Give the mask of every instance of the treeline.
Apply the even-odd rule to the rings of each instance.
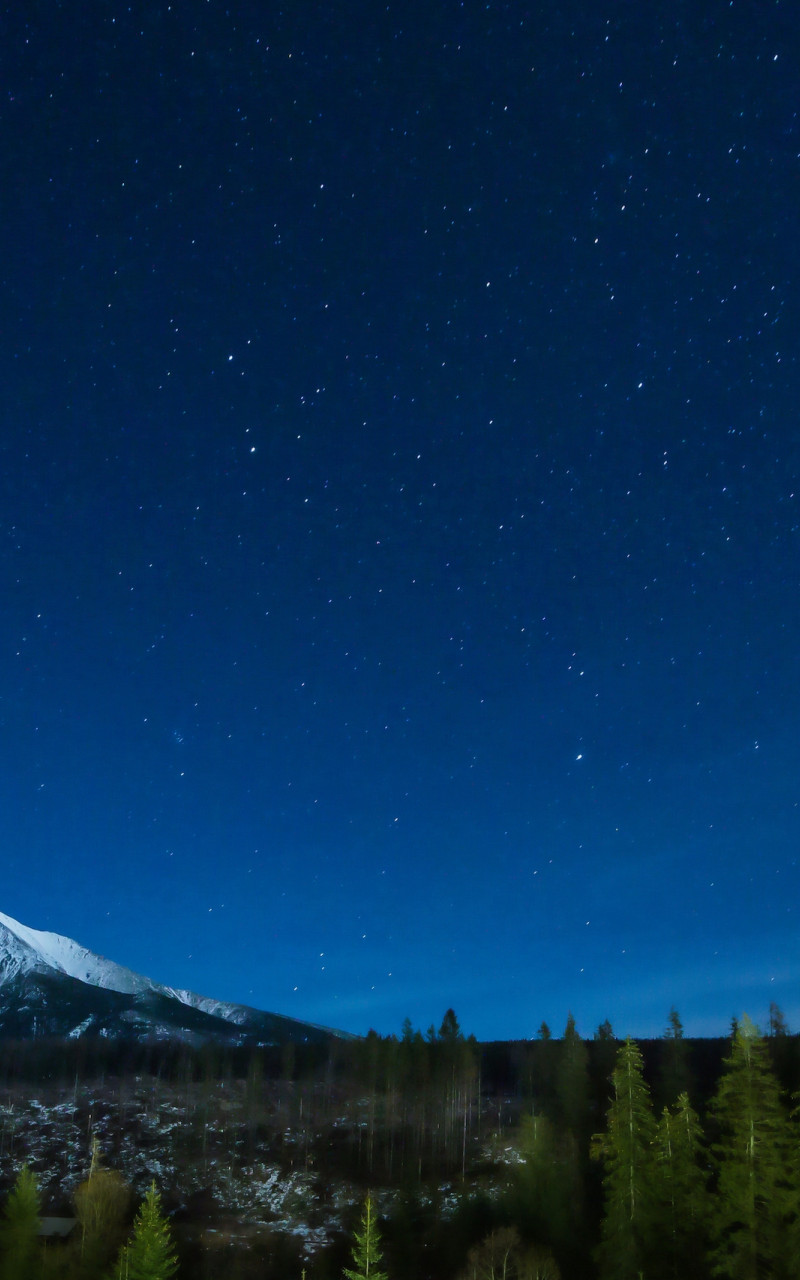
[[[702,1119],[685,1088],[658,1113],[654,1108],[640,1047],[629,1038],[618,1050],[611,1078],[612,1094],[603,1129],[591,1137],[588,1155],[601,1169],[602,1208],[597,1241],[589,1252],[602,1280],[704,1280],[715,1275],[731,1280],[795,1280],[800,1273],[800,1120],[794,1099],[782,1089],[767,1042],[747,1018],[735,1025],[717,1085]],[[567,1256],[571,1241],[580,1231],[581,1213],[575,1213],[579,1158],[544,1119],[530,1118],[523,1127],[524,1170],[519,1183],[528,1183],[528,1205],[536,1205],[547,1194],[552,1202],[539,1223],[541,1235]],[[688,1073],[679,1021],[674,1014],[670,1030],[671,1064],[677,1078]],[[789,1049],[789,1036],[778,1048]]]
[[[438,1274],[460,1275],[460,1280],[557,1280],[561,1277],[609,1280],[796,1280],[800,1275],[800,1114],[798,1037],[790,1036],[780,1009],[771,1007],[769,1037],[762,1036],[747,1017],[732,1022],[730,1038],[709,1054],[707,1044],[686,1041],[678,1013],[672,1009],[663,1038],[641,1046],[629,1038],[620,1045],[606,1023],[589,1043],[580,1038],[571,1014],[559,1041],[542,1025],[535,1045],[496,1047],[495,1061],[524,1100],[512,1132],[498,1123],[494,1156],[507,1161],[507,1177],[496,1184],[496,1195],[488,1199],[465,1186],[461,1221],[451,1221],[449,1258]],[[447,1023],[452,1047],[461,1044],[462,1053],[451,1052],[452,1102],[467,1128],[471,1071],[481,1071],[481,1060],[471,1059],[476,1046],[462,1040],[452,1015]],[[385,1083],[393,1078],[392,1062],[403,1062],[403,1048],[421,1042],[407,1030],[398,1044],[387,1049]],[[391,1212],[386,1219],[387,1259],[398,1236]],[[467,1259],[455,1267],[458,1248]],[[409,1273],[422,1270],[420,1256]]]
[[[285,1167],[312,1169],[319,1197],[340,1177],[375,1193],[388,1280],[556,1280],[712,1280],[795,1280],[800,1274],[800,1042],[773,1005],[767,1037],[744,1018],[723,1041],[688,1041],[674,1009],[660,1040],[620,1042],[606,1022],[586,1041],[570,1015],[559,1039],[543,1023],[533,1041],[481,1045],[463,1034],[453,1010],[424,1034],[406,1022],[399,1035],[276,1050],[187,1050],[170,1046],[142,1046],[70,1045],[51,1055],[48,1044],[0,1046],[0,1081],[20,1080],[27,1070],[41,1080],[82,1078],[123,1079],[135,1061],[157,1111],[160,1089],[187,1100],[183,1123],[173,1138],[188,1159],[213,1165],[222,1144],[228,1168],[245,1167],[257,1149],[281,1155]],[[107,1243],[103,1275],[80,1272],[73,1250],[52,1253],[69,1261],[77,1280],[104,1280],[122,1243],[118,1232],[130,1223],[130,1198],[114,1232],[97,1233]],[[346,1263],[343,1242],[309,1266],[309,1280],[326,1280]],[[118,1175],[95,1169],[88,1181],[111,1190]]]

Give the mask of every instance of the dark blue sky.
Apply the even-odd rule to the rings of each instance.
[[[798,1025],[800,626],[800,319],[798,38],[792,5],[720,3],[518,5],[435,0],[121,5],[88,1],[8,6],[3,21],[0,505],[0,709],[3,911],[36,928],[52,929],[167,983],[360,1032],[438,1023],[449,1005],[479,1038],[531,1036],[544,1018],[559,1032],[571,1008],[586,1036],[607,1016],[619,1034],[659,1033],[674,1003],[693,1034],[722,1032],[743,1009],[763,1023],[771,999]]]

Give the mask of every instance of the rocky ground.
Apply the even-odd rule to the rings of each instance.
[[[121,1172],[140,1198],[154,1178],[176,1232],[207,1250],[281,1238],[300,1260],[311,1260],[349,1228],[366,1189],[358,1170],[369,1108],[366,1099],[353,1115],[352,1103],[338,1113],[329,1095],[325,1101],[323,1122],[314,1116],[314,1095],[274,1082],[254,1088],[241,1080],[179,1087],[146,1077],[65,1088],[17,1087],[0,1093],[0,1195],[8,1189],[20,1165],[26,1161],[38,1175],[45,1214],[72,1214],[72,1192],[88,1175],[93,1140],[97,1138],[104,1164]],[[438,1180],[436,1194],[440,1213],[459,1198],[455,1182]],[[374,1177],[368,1179],[378,1203],[389,1206],[395,1190]]]

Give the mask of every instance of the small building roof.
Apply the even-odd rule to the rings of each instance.
[[[73,1217],[42,1217],[39,1223],[38,1236],[49,1238],[67,1238],[77,1224],[77,1219]]]

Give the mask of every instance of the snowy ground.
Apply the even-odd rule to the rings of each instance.
[[[145,1078],[77,1088],[33,1091],[32,1087],[0,1092],[0,1167],[3,1171],[0,1195],[9,1187],[18,1168],[26,1161],[37,1174],[46,1212],[71,1213],[71,1195],[88,1173],[93,1138],[97,1138],[106,1166],[119,1170],[141,1197],[154,1178],[174,1223],[186,1223],[206,1245],[246,1243],[261,1235],[277,1233],[293,1238],[303,1258],[310,1258],[345,1230],[364,1194],[363,1186],[326,1168],[323,1175],[314,1141],[321,1136],[287,1121],[281,1101],[247,1102],[243,1084],[174,1086]],[[451,1185],[438,1188],[444,1210],[458,1199]],[[372,1187],[379,1204],[389,1205],[393,1193]],[[345,1130],[352,1121],[343,1116],[332,1127]]]

